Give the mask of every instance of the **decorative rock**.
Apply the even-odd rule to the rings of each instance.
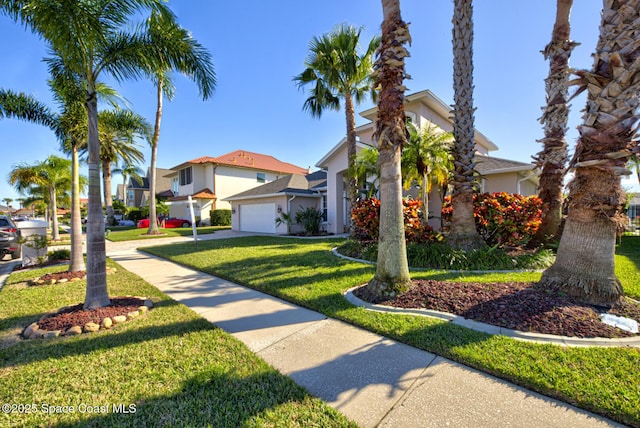
[[[132,311],[134,312],[129,312],[127,315],[128,318],[135,318],[139,316],[140,314],[140,312],[138,311]]]
[[[67,278],[62,278],[58,280],[57,283],[65,283],[69,281]]]
[[[60,330],[57,330],[53,331],[47,331],[41,336],[46,339],[60,336],[61,332]]]
[[[72,336],[82,334],[82,328],[79,326],[72,326],[65,331],[65,335],[68,336]]]
[[[126,322],[127,319],[126,316],[118,315],[113,317],[113,322],[117,324]]]
[[[97,324],[92,322],[90,322],[86,324],[85,323],[83,331],[86,333],[89,332],[95,332],[99,330],[100,328],[101,327]]]
[[[42,282],[46,285],[52,285],[56,283],[57,281],[54,279],[50,279]]]
[[[153,304],[152,300],[148,299],[145,299],[144,302],[144,306],[145,306],[150,309],[153,308]]]
[[[43,337],[43,336],[45,332],[44,330],[37,330],[27,337],[30,339],[37,339]]]
[[[81,281],[81,278],[73,277],[75,278],[72,278],[68,281],[73,282]]]
[[[141,314],[147,313],[146,312],[150,309],[148,307],[143,305],[144,306],[140,306],[137,311]]]
[[[25,328],[22,334],[23,336],[28,338],[29,337],[35,332],[39,330],[39,326],[38,324],[34,322]]]
[[[108,317],[102,320],[101,325],[101,326],[106,329],[110,329],[113,323],[112,319]]]

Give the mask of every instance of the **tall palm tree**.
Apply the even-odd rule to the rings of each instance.
[[[475,131],[474,120],[473,93],[473,39],[472,0],[454,0],[453,27],[453,51],[454,61],[453,74],[454,94],[453,133],[455,140],[453,153],[455,169],[453,171],[453,189],[451,200],[453,211],[449,233],[446,240],[451,247],[458,249],[470,250],[482,247],[484,243],[475,226],[473,200],[473,195],[477,187],[474,154],[475,148],[474,135]]]
[[[133,163],[122,162],[120,166],[113,167],[111,171],[112,175],[115,174],[121,174],[123,181],[122,187],[123,191],[123,202],[126,206],[126,184],[128,178],[132,178],[140,182],[142,181],[142,176],[144,172],[140,167]]]
[[[538,246],[547,242],[555,237],[562,220],[562,206],[565,170],[568,156],[565,136],[568,120],[569,108],[568,103],[569,60],[572,50],[578,43],[570,41],[570,25],[569,18],[573,0],[557,0],[556,16],[551,41],[545,48],[543,52],[545,59],[549,59],[550,65],[549,75],[545,81],[546,85],[546,96],[547,104],[540,120],[544,126],[543,148],[534,159],[537,167],[541,169],[539,195],[543,203],[542,222],[535,235],[530,242],[529,246]]]
[[[146,119],[130,110],[115,109],[117,110],[104,110],[99,113],[99,124],[100,156],[103,179],[103,193],[108,222],[112,224],[114,215],[112,201],[111,164],[120,160],[129,164],[142,162],[144,157],[136,141],[137,138],[143,138],[149,141],[151,133],[151,126]]]
[[[7,207],[10,207],[10,205],[13,200],[12,198],[4,198],[2,199],[4,203],[5,203]]]
[[[200,94],[203,100],[210,98],[215,87],[216,79],[214,68],[209,52],[193,38],[189,32],[181,27],[169,17],[153,13],[147,22],[147,33],[155,45],[161,50],[169,50],[175,52],[171,55],[166,55],[160,51],[158,66],[147,71],[156,85],[157,104],[154,129],[151,141],[151,159],[149,179],[150,199],[149,203],[150,219],[156,218],[156,192],[157,188],[156,173],[157,154],[163,110],[163,97],[167,96],[168,100],[172,100],[175,93],[175,89],[170,76],[170,71],[177,71],[195,81],[199,88]],[[147,234],[152,235],[159,234],[157,222],[150,220]],[[175,62],[172,57],[181,58]]]
[[[134,18],[151,10],[173,16],[163,0],[59,0],[54,2],[35,0],[6,0],[1,6],[5,12],[31,29],[46,41],[53,52],[59,56],[63,65],[84,81],[86,91],[85,104],[88,121],[88,165],[89,175],[87,237],[87,289],[84,308],[97,308],[110,304],[106,281],[106,259],[104,229],[100,193],[100,145],[98,133],[98,110],[96,86],[103,71],[118,80],[144,76],[144,69],[158,60],[158,51],[144,34],[128,31]]]
[[[305,62],[305,70],[293,79],[300,89],[310,84],[309,96],[302,107],[314,117],[319,118],[325,110],[339,110],[341,98],[344,104],[346,118],[349,186],[349,195],[352,206],[358,199],[358,187],[357,178],[354,174],[356,157],[356,144],[355,105],[364,101],[368,95],[375,99],[371,75],[372,69],[372,57],[380,42],[380,38],[376,36],[371,39],[364,53],[359,53],[360,34],[362,30],[346,24],[340,24],[330,33],[312,39],[309,46],[310,53]]]
[[[46,105],[37,100],[35,97],[22,93],[18,93],[11,90],[0,89],[0,119],[7,118],[15,118],[26,121],[43,125],[53,129],[55,126],[55,117]]]
[[[35,186],[45,189],[48,193],[48,197],[50,216],[52,226],[52,239],[56,241],[60,240],[58,227],[57,212],[57,206],[58,192],[63,189],[67,188],[71,189],[71,161],[52,155],[45,160],[31,165],[24,163],[18,164],[13,166],[8,178],[9,183],[14,186],[18,192],[25,193],[30,187]]]
[[[405,291],[412,285],[409,274],[404,230],[401,176],[401,158],[402,148],[407,139],[403,101],[405,88],[403,82],[405,77],[404,60],[410,53],[402,46],[411,40],[407,25],[401,18],[399,0],[382,0],[383,16],[381,45],[378,51],[374,74],[376,81],[380,88],[375,134],[374,139],[378,141],[380,176],[380,218],[377,265],[375,276],[366,286],[370,293],[382,299],[387,299]]]
[[[614,254],[616,238],[616,228],[622,220],[621,209],[625,200],[620,177],[630,173],[626,167],[629,158],[640,149],[636,136],[640,98],[640,25],[640,0],[605,0],[601,16],[600,33],[594,56],[594,65],[591,71],[578,72],[580,89],[587,91],[587,101],[582,125],[578,126],[579,136],[574,156],[569,165],[576,172],[569,186],[567,218],[554,264],[543,273],[541,284],[549,286],[555,286],[586,303],[601,305],[609,305],[618,301],[623,293],[620,282],[615,274]]]
[[[360,185],[360,187],[366,187],[366,197],[374,197],[378,192],[378,182],[380,175],[378,162],[379,154],[377,148],[372,147],[368,148],[365,148],[356,155],[355,174]],[[368,181],[370,179],[373,181]]]
[[[444,188],[450,180],[450,172],[453,168],[451,150],[453,143],[453,133],[442,131],[430,125],[421,129],[410,123],[408,127],[410,135],[408,142],[405,146],[402,153],[403,179],[405,190],[409,189],[412,184],[417,181],[420,185],[423,210],[423,223],[428,222],[429,204],[428,195],[434,184]]]

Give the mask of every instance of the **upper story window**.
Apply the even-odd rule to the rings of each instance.
[[[417,119],[417,115],[414,113],[409,111],[405,111],[405,118],[407,123],[412,123],[412,124],[417,126],[418,124]]]
[[[256,178],[258,183],[265,183],[266,181],[266,174],[264,173],[258,172]]]
[[[188,167],[180,170],[179,173],[179,182],[180,186],[182,186],[187,185],[192,183],[192,167],[190,166]]]
[[[179,191],[179,181],[178,177],[173,177],[171,183],[171,189],[174,195],[177,195]]]

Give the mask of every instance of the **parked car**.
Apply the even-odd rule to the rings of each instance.
[[[191,221],[186,219],[178,218],[163,218],[158,217],[158,224],[165,228],[191,227]],[[138,221],[137,228],[149,228],[149,220],[147,217],[146,219],[142,219]]]
[[[16,224],[8,217],[4,215],[0,215],[0,259],[4,257],[6,254],[10,254],[12,259],[16,259],[21,257],[21,244],[18,242],[21,236],[20,231],[16,226]]]

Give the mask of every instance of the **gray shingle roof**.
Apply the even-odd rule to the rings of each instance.
[[[226,199],[228,200],[251,197],[252,196],[258,197],[268,195],[279,194],[277,193],[287,194],[291,193],[312,195],[318,192],[314,189],[326,187],[326,171],[317,171],[313,173],[306,175],[295,174],[289,175],[249,190],[234,195]]]
[[[475,158],[476,164],[476,169],[479,173],[492,172],[498,172],[498,170],[512,170],[516,169],[527,170],[534,170],[535,164],[523,162],[505,159],[476,154]]]

